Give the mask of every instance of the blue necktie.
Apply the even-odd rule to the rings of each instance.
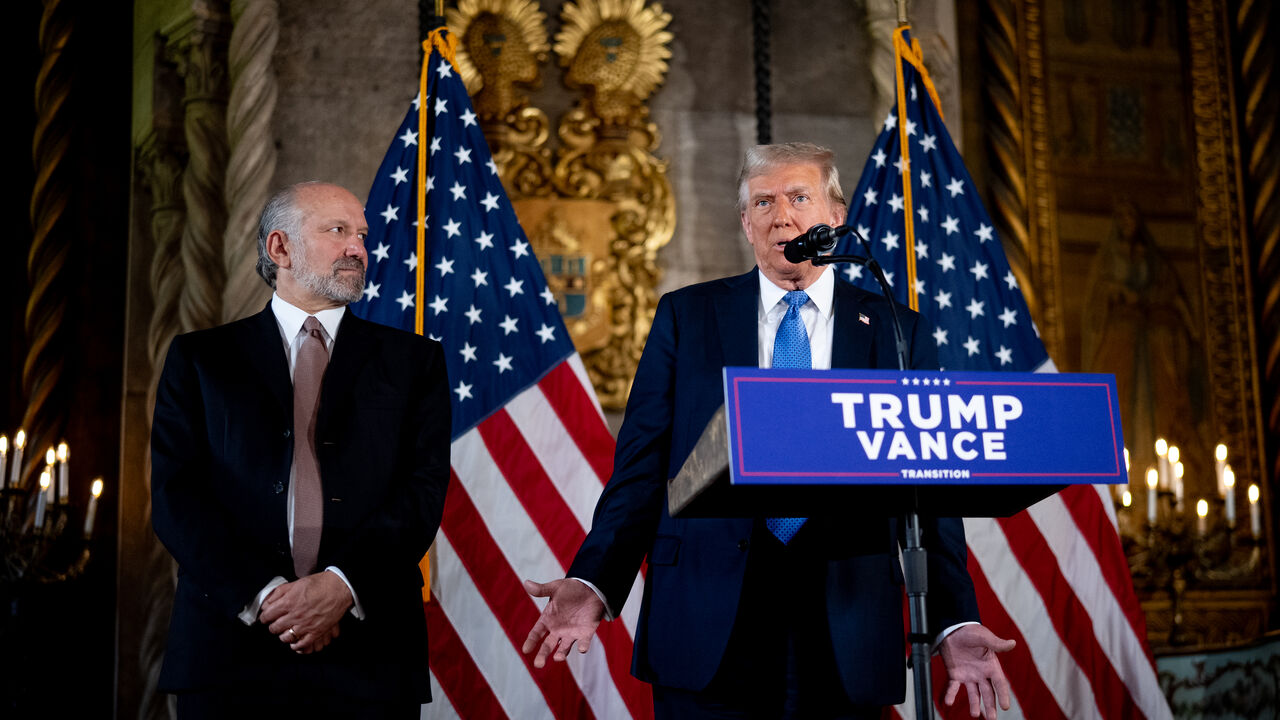
[[[772,368],[811,368],[811,354],[809,340],[805,326],[800,316],[800,308],[810,300],[805,291],[789,291],[784,297],[789,307],[778,328],[775,338],[772,361]],[[784,544],[788,544],[805,522],[807,518],[766,518],[766,527]]]

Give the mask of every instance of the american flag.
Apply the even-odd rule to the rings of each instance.
[[[999,636],[1017,640],[1017,648],[1000,658],[1013,689],[1013,718],[1170,718],[1170,710],[1161,692],[1146,638],[1144,621],[1119,541],[1114,510],[1106,486],[1076,485],[1008,519],[965,519],[970,554],[969,569],[976,586],[984,624]],[[865,236],[890,279],[897,301],[908,303],[907,289],[913,289],[920,312],[934,324],[941,365],[952,370],[1054,371],[987,213],[941,118],[917,47],[903,28],[894,39],[901,58],[900,102],[889,112],[852,198],[847,222]],[[858,266],[841,270],[855,284],[879,292],[874,280]],[[939,713],[946,717],[968,717],[963,698],[949,711]],[[836,248],[838,253],[863,254],[849,238]],[[898,715],[914,719],[914,708],[900,705]],[[906,218],[911,213],[915,246],[909,241]],[[902,161],[901,138],[906,137],[909,163]],[[940,661],[935,661],[935,677],[944,677]],[[914,261],[914,284],[909,273],[908,261]],[[935,692],[945,689],[945,682],[934,682]],[[909,200],[902,181],[909,176]]]
[[[366,204],[370,261],[364,297],[352,310],[366,319],[413,331],[416,311],[423,314],[423,333],[444,343],[453,404],[451,483],[431,563],[431,597],[424,605],[429,627],[433,701],[425,713],[432,718],[616,718],[652,716],[648,687],[628,674],[638,605],[627,605],[619,622],[602,623],[598,637],[603,648],[536,671],[520,648],[541,609],[522,589],[522,578],[543,581],[563,576],[590,523],[595,502],[610,472],[614,445],[581,360],[574,349],[538,261],[514,213],[458,72],[440,49],[451,50],[446,30],[437,30],[423,68],[425,92],[414,99],[378,171]],[[425,250],[420,256],[417,239],[417,184],[425,183]],[[428,151],[424,177],[417,172],[419,149]],[[421,298],[417,293],[416,272],[425,273]],[[420,130],[420,107],[428,121]]]

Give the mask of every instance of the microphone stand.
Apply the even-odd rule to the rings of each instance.
[[[934,718],[931,683],[931,638],[928,632],[926,599],[927,593],[927,554],[921,543],[918,485],[911,489],[913,509],[904,516],[905,534],[905,547],[903,551],[904,575],[909,605],[909,630],[908,637],[911,647],[909,666],[913,668],[914,699],[917,720],[930,720]],[[908,370],[907,346],[890,286],[866,239],[849,227],[847,232],[854,235],[867,253],[866,257],[847,255],[827,255],[810,258],[812,263],[819,266],[839,262],[853,262],[868,268],[877,281],[888,301],[895,337],[899,370]]]

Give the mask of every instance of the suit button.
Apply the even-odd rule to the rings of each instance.
[[[283,432],[283,437],[287,439],[291,436],[291,430],[286,428]]]
[[[746,551],[749,547],[749,539],[742,539],[737,542],[737,548],[741,551]]]
[[[273,490],[275,494],[280,494],[284,492],[285,488],[283,481],[277,481],[273,486]]]

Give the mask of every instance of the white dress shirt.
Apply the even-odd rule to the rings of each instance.
[[[302,328],[309,314],[284,300],[277,294],[273,294],[271,307],[281,333],[281,341],[288,360],[290,378],[292,379],[299,350],[307,335]],[[314,316],[321,324],[327,353],[331,352],[337,332],[345,313],[345,306],[318,311]],[[268,583],[238,616],[246,625],[252,625],[256,620],[262,603],[272,590],[287,581],[281,576],[277,576]],[[293,546],[295,489],[293,481],[294,471],[291,464],[287,502],[287,519],[291,551]],[[329,566],[324,569],[333,572],[347,585],[353,600],[352,614],[360,620],[365,617],[354,588],[340,569],[335,566]]]

